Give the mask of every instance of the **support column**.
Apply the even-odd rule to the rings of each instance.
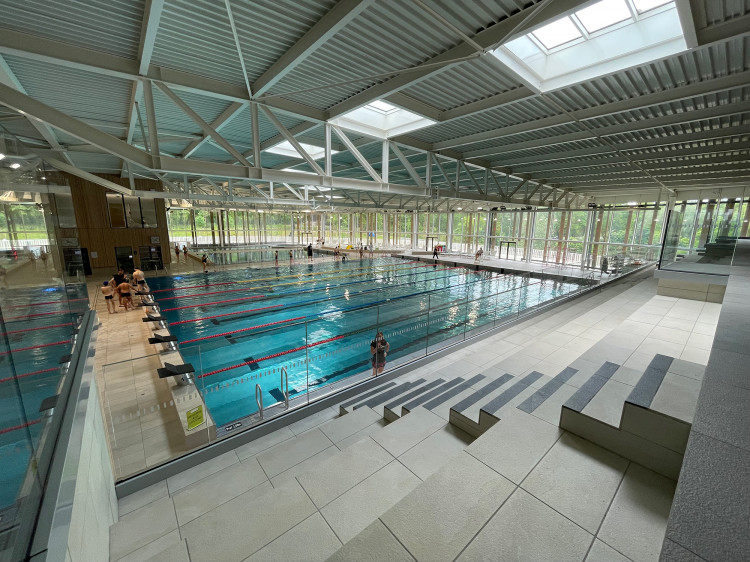
[[[417,210],[411,216],[411,249],[413,250],[418,248],[418,216],[419,214]],[[750,205],[748,207],[750,210]]]
[[[447,218],[447,224],[446,243],[447,249],[452,252],[453,226],[453,213],[448,212]]]

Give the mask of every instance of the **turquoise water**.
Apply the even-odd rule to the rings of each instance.
[[[282,367],[287,369],[291,398],[355,374],[371,371],[369,346],[378,328],[390,344],[388,367],[460,340],[468,333],[502,322],[529,307],[578,289],[579,284],[543,282],[526,277],[428,265],[388,258],[370,260],[296,265],[154,279],[149,281],[163,315],[168,319],[171,332],[178,337],[183,358],[196,367],[198,386],[217,425],[222,426],[256,412],[255,384],[261,384],[264,407],[282,399],[280,376]]]

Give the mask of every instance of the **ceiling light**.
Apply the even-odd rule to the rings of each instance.
[[[552,49],[576,39],[582,37],[581,33],[569,17],[565,17],[548,24],[534,31],[533,34],[547,49]]]
[[[42,176],[41,178],[42,180],[46,180],[47,179],[46,176]]]
[[[480,211],[484,208],[481,207],[478,207],[477,210]]]
[[[264,213],[265,211],[261,209],[257,210],[258,213]]]
[[[462,207],[457,207],[456,210],[461,211],[462,209]]]
[[[10,164],[10,168],[15,169],[17,169],[21,167],[21,164],[16,162]]]
[[[1,153],[0,154],[0,160],[3,160],[5,158],[5,154]]]
[[[637,204],[637,202],[635,201],[630,201],[626,204],[629,206],[636,206]]]
[[[632,18],[631,13],[627,6],[625,0],[602,0],[584,9],[578,11],[574,14],[590,34],[600,30],[615,24]]]

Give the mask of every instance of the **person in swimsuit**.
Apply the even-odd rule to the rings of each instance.
[[[371,360],[373,371],[372,376],[374,377],[383,372],[386,362],[386,357],[390,347],[389,343],[385,339],[382,332],[378,331],[374,340],[372,341],[370,346]]]
[[[176,262],[179,263],[180,252],[180,248],[179,245],[176,244],[174,248],[175,253],[176,257]]]
[[[307,248],[307,253],[308,261],[311,262],[313,261],[313,253],[312,244],[309,244]]]
[[[117,313],[116,307],[114,303],[113,296],[115,291],[108,281],[104,281],[102,286],[101,291],[104,296],[108,311],[108,314]]]
[[[438,259],[439,256],[438,251],[437,245],[436,244],[433,248],[433,259]]]
[[[207,273],[208,258],[207,257],[204,253],[201,259],[203,267],[203,273]]]
[[[110,286],[111,286],[115,289],[125,281],[125,276],[123,268],[119,267],[117,272],[112,277],[109,282]],[[125,306],[122,303],[122,298],[119,292],[117,292],[118,298],[118,302],[121,308]]]
[[[121,297],[123,304],[127,312],[132,306],[131,286],[127,281],[123,281],[116,289]]]
[[[290,266],[293,262],[293,251],[291,250],[289,250],[289,258]]]
[[[275,266],[278,266],[278,250],[275,250],[274,260],[275,264]]]
[[[186,245],[183,245],[182,248],[182,252],[184,256],[185,261],[187,262],[188,254],[188,250]]]

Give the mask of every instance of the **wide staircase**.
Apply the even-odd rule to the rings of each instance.
[[[516,377],[497,367],[470,377],[424,377],[398,383],[390,381],[338,406],[342,415],[256,456],[274,487],[237,507],[239,519],[231,529],[212,525],[208,513],[183,527],[192,560],[241,560],[251,552],[250,560],[382,560],[451,560],[455,559],[530,560],[656,560],[659,552],[684,449],[703,367],[656,353],[639,377],[614,362],[579,359],[560,372],[550,375],[537,371]],[[322,438],[336,445],[311,456]],[[238,551],[236,533],[251,521]],[[233,541],[221,540],[224,533],[234,533]]]

